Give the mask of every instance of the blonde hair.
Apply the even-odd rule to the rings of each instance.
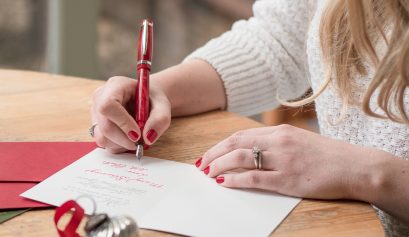
[[[326,66],[325,81],[317,91],[309,97],[300,101],[283,103],[284,105],[293,106],[303,105],[311,102],[322,93],[334,77],[336,87],[342,100],[343,108],[341,114],[345,112],[348,105],[361,104],[364,112],[369,115],[380,118],[388,118],[394,121],[409,124],[408,115],[405,110],[404,99],[404,94],[409,82],[409,0],[331,0],[323,14],[320,25],[320,36],[323,58]],[[365,76],[369,75],[363,63],[368,63],[375,68],[375,73],[365,93],[362,101],[358,101],[353,95],[358,89],[357,82],[352,80],[352,75],[356,73]],[[377,105],[384,111],[386,116],[374,112],[369,105],[376,90],[380,90],[377,99]],[[385,53],[381,58],[374,46],[382,40],[388,46]]]

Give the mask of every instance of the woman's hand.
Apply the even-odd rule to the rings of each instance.
[[[309,198],[319,198],[330,199],[347,198],[360,199],[360,192],[365,185],[373,182],[373,176],[368,175],[369,163],[377,161],[371,157],[377,150],[364,148],[321,136],[312,132],[287,125],[275,126],[251,129],[238,132],[217,144],[205,153],[203,157],[196,162],[196,166],[210,177],[216,178],[217,182],[222,186],[236,188],[254,188],[273,191],[286,195]],[[262,170],[256,170],[252,150],[253,146],[262,149]],[[247,169],[243,172],[229,172],[237,169]]]
[[[93,95],[93,105],[91,109],[91,115],[93,124],[97,124],[94,131],[94,135],[97,145],[104,148],[113,153],[117,153],[136,149],[135,142],[139,140],[141,132],[134,119],[135,109],[135,93],[137,81],[130,78],[117,76],[110,78],[105,85],[97,89]],[[150,115],[146,123],[143,133],[143,140],[148,146],[152,144],[166,131],[170,124],[171,118],[171,105],[166,95],[157,85],[152,79],[150,85]]]

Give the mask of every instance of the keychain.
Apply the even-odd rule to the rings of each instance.
[[[87,237],[138,237],[138,227],[135,221],[131,218],[127,216],[118,216],[110,217],[104,213],[96,214],[96,203],[91,197],[83,195],[76,199],[76,201],[70,200],[66,202],[56,209],[54,217],[54,222],[60,237],[81,237],[76,231],[84,215],[84,209],[76,202],[80,199],[85,197],[92,201],[93,209],[92,213],[89,217],[84,228]],[[63,215],[72,210],[73,212],[71,218],[64,230],[58,229],[58,222]]]
[[[104,214],[98,214],[90,217],[86,224],[85,229],[87,237],[97,237],[101,236],[112,237],[138,237],[138,228],[135,222],[132,218],[125,216],[116,216],[111,218]]]

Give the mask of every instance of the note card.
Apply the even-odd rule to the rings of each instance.
[[[75,199],[84,194],[93,197],[97,204],[97,212],[105,212],[111,216],[118,215],[128,215],[134,218],[141,228],[157,230],[192,236],[268,236],[292,210],[301,200],[261,191],[230,189],[219,186],[214,180],[206,176],[195,167],[188,164],[148,157],[143,157],[140,164],[133,154],[110,154],[102,149],[98,148],[24,193],[20,196],[57,206],[70,199]],[[91,202],[82,204],[87,212],[91,212]]]

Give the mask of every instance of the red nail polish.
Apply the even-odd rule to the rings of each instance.
[[[134,142],[136,142],[137,141],[139,137],[138,133],[132,130],[133,131],[128,132],[128,137]]]
[[[201,165],[202,160],[201,156],[196,162],[195,164],[197,168],[198,167]]]
[[[207,175],[209,173],[210,169],[210,167],[208,166],[202,171]]]
[[[223,183],[224,181],[224,177],[222,176],[220,176],[216,178],[216,182],[219,184]]]
[[[147,133],[146,138],[147,136],[147,138],[151,143],[155,141],[158,135],[156,131],[152,129],[150,129]]]

